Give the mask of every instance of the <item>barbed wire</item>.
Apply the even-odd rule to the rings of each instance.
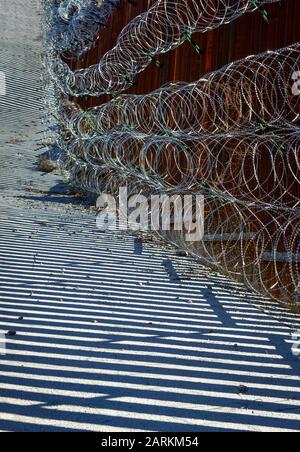
[[[59,54],[69,58],[76,56],[77,57],[86,52],[95,45],[95,39],[99,37],[101,30],[106,28],[112,14],[114,8],[120,9],[124,0],[66,0],[59,2],[52,0],[42,0],[48,5],[44,7],[51,12],[46,16],[50,24],[48,38],[53,50]]]
[[[185,192],[201,188],[208,193],[213,193],[223,199],[238,200],[242,204],[257,204],[286,211],[295,211],[300,205],[300,174],[298,150],[300,145],[300,135],[298,130],[277,131],[276,139],[267,135],[246,135],[242,137],[227,135],[204,136],[180,138],[155,136],[147,137],[135,137],[127,133],[112,133],[93,140],[75,140],[69,144],[68,150],[88,163],[130,174],[139,178],[153,188],[164,192],[173,190]]]
[[[72,71],[66,63],[56,54],[52,52],[49,62],[49,68],[51,75],[63,92],[73,96],[80,96],[84,95],[99,96],[109,93],[115,95],[131,87],[134,83],[136,76],[147,68],[152,61],[159,55],[168,52],[188,40],[199,54],[202,50],[193,42],[192,34],[196,32],[206,32],[236,19],[245,13],[257,10],[265,4],[278,2],[278,0],[157,0],[148,11],[134,18],[123,30],[119,36],[116,46],[102,57],[98,64],[90,66],[89,68]]]
[[[299,113],[300,91],[300,42],[279,50],[245,58],[206,75],[194,83],[170,83],[151,93],[144,95],[119,95],[110,102],[84,112],[66,96],[70,93],[100,95],[105,92],[118,93],[127,88],[138,72],[146,67],[156,55],[180,44],[187,33],[197,30],[206,31],[234,18],[267,2],[233,1],[181,1],[177,2],[156,2],[146,15],[138,16],[121,34],[116,48],[103,57],[99,65],[72,73],[67,65],[62,65],[50,44],[49,56],[56,85],[52,85],[52,112],[59,124],[61,147],[65,150],[61,166],[75,187],[83,191],[99,194],[103,192],[117,193],[119,186],[127,185],[129,193],[169,195],[200,194],[205,196],[204,218],[205,234],[202,240],[197,242],[186,242],[185,231],[160,231],[161,236],[234,279],[246,283],[248,287],[293,307],[299,307],[300,269],[300,163],[299,154],[300,144]],[[164,27],[166,19],[169,25]]]
[[[185,135],[209,134],[230,132],[239,134],[244,131],[255,130],[267,131],[273,127],[286,126],[300,126],[300,96],[293,95],[294,79],[300,65],[300,45],[296,44],[286,48],[250,57],[230,64],[219,70],[206,75],[194,83],[171,83],[151,93],[144,95],[123,95],[103,105],[72,116],[68,120],[68,127],[75,135],[88,138],[105,133],[111,130],[149,135],[153,134],[162,135],[175,134],[179,137]]]
[[[227,193],[220,193],[215,181],[213,185],[206,179],[202,179],[200,183],[192,189],[184,191],[174,184],[172,191],[162,176],[157,180],[137,167],[117,164],[111,155],[111,164],[103,164],[102,153],[99,160],[83,161],[81,153],[67,150],[63,167],[67,170],[75,186],[88,193],[118,193],[119,186],[128,186],[128,194],[141,193],[149,197],[154,194],[180,196],[184,194],[205,195],[204,225],[205,234],[202,240],[195,242],[186,242],[186,231],[156,231],[160,236],[199,259],[206,264],[245,284],[250,288],[262,294],[275,299],[294,309],[299,308],[299,287],[300,219],[299,208],[284,209],[252,200],[237,199],[227,187]],[[239,189],[240,180],[236,180],[234,187]],[[168,168],[173,175],[174,165]],[[294,138],[299,142],[299,132]]]
[[[234,278],[243,281],[252,288],[264,294],[295,305],[299,302],[300,174],[299,147],[300,142],[299,113],[300,90],[297,96],[294,74],[300,63],[300,43],[285,48],[238,61],[210,74],[191,84],[170,84],[144,96],[121,96],[109,103],[86,112],[74,112],[71,104],[63,113],[70,135],[66,152],[65,166],[75,183],[86,190],[98,193],[116,190],[120,184],[130,184],[132,192],[142,191],[148,195],[155,193],[180,195],[189,193],[205,195],[205,238],[195,245],[186,242],[183,233],[175,232],[162,234],[169,240]]]

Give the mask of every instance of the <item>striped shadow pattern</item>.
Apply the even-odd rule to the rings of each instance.
[[[42,175],[34,169],[36,143],[44,136],[42,97],[38,51],[30,40],[31,34],[38,35],[38,31],[31,29],[28,10],[35,2],[21,3],[25,11],[18,15],[22,32],[15,41],[4,42],[0,50],[0,66],[8,75],[8,96],[0,100],[0,332],[6,333],[6,354],[0,356],[0,431],[190,431],[300,431],[300,360],[292,355],[292,332],[300,329],[300,319],[275,304],[256,296],[186,257],[178,256],[172,248],[159,246],[154,242],[110,232],[103,234],[96,230],[94,215],[77,204],[71,204],[71,198],[52,188],[61,182],[59,175]],[[5,1],[7,8],[18,10],[20,2],[15,0]],[[29,42],[21,43],[25,32]]]
[[[159,248],[153,243],[139,243],[138,239],[110,233],[102,234],[96,231],[94,217],[77,211],[63,212],[33,209],[26,212],[16,208],[2,206],[0,222],[1,243],[0,250],[0,328],[3,332],[12,331],[17,335],[7,337],[7,355],[0,357],[0,429],[11,431],[200,431],[298,431],[300,423],[300,362],[291,354],[291,329],[300,329],[299,320],[290,313],[267,301],[259,299],[215,274],[211,274],[190,259],[179,257],[170,249]]]

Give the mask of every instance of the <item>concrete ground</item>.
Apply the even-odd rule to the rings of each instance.
[[[157,242],[109,232],[102,234],[96,229],[94,214],[80,205],[80,200],[69,195],[59,174],[40,174],[34,166],[43,132],[42,88],[39,80],[41,68],[39,60],[40,46],[38,22],[38,2],[1,1],[5,7],[0,11],[0,71],[7,73],[8,95],[0,98],[0,331],[17,333],[6,337],[6,354],[0,356],[0,431],[187,431],[300,431],[300,359],[292,355],[292,331],[300,329],[300,319],[273,303],[256,296],[188,258],[178,256],[172,248],[158,246]]]

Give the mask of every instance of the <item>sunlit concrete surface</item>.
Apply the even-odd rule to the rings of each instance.
[[[81,207],[78,200],[69,196],[58,174],[46,175],[38,172],[34,166],[43,129],[42,87],[40,82],[39,39],[37,8],[30,9],[33,2],[24,2],[28,9],[8,20],[24,20],[18,37],[19,26],[6,25],[15,31],[13,40],[1,41],[0,68],[10,74],[8,95],[0,101],[0,331],[15,333],[6,338],[6,355],[0,355],[0,430],[5,431],[244,431],[300,431],[300,359],[292,354],[292,332],[300,329],[300,319],[277,305],[252,294],[236,284],[202,267],[189,258],[181,257],[170,247],[159,247],[156,242],[110,232],[102,234],[96,229],[94,213]],[[0,1],[18,9],[20,0],[6,2]]]

